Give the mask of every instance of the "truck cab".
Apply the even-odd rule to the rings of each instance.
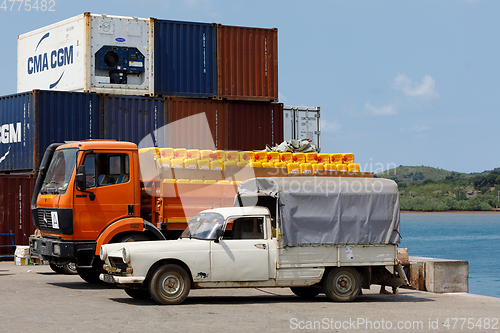
[[[39,238],[30,238],[31,252],[54,264],[64,264],[70,261],[75,262],[78,273],[87,281],[96,282],[101,264],[95,255],[101,244],[116,241],[124,241],[128,239],[164,239],[163,235],[153,226],[141,218],[140,193],[140,172],[137,146],[133,143],[101,140],[89,140],[72,143],[53,145],[53,149],[48,149],[40,167],[40,174],[36,182],[32,203],[32,216],[34,223],[40,230],[43,236]]]

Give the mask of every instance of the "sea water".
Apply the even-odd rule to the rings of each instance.
[[[402,213],[400,231],[402,238],[400,247],[407,247],[410,256],[418,256],[447,259],[464,260],[469,262],[469,293],[496,297],[500,297],[500,213],[487,214],[477,213]]]

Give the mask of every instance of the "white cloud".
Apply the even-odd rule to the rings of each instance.
[[[321,132],[327,134],[337,134],[337,132],[341,129],[341,125],[336,121],[334,121],[332,122],[325,119],[322,119],[321,122]]]
[[[430,131],[431,129],[429,126],[425,125],[416,125],[410,128],[405,128],[407,129],[402,128],[400,131],[403,133],[420,133]]]
[[[370,113],[373,115],[378,116],[380,116],[397,115],[398,113],[396,109],[393,105],[388,105],[386,106],[376,107],[368,103],[365,104],[365,109]]]
[[[424,76],[421,84],[414,82],[405,74],[398,74],[394,80],[394,89],[402,91],[405,95],[412,97],[419,97],[429,99],[439,98],[439,94],[435,87],[435,81],[431,76],[427,75]]]

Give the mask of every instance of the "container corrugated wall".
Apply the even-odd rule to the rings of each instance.
[[[29,245],[29,236],[34,233],[35,228],[32,222],[31,215],[31,209],[30,205],[36,179],[36,175],[30,174],[0,174],[0,233],[14,233],[14,245]],[[4,247],[0,247],[0,255],[12,255],[12,248]],[[0,245],[11,245],[10,237],[6,236],[1,236],[0,241]]]
[[[169,147],[176,147],[206,149],[212,149],[214,148],[222,150],[228,149],[228,122],[227,118],[228,102],[224,101],[195,99],[169,98],[168,103],[169,131]],[[189,116],[199,115],[205,112],[207,123],[204,122],[204,118]],[[210,132],[206,127],[208,123]]]
[[[267,145],[273,146],[282,143],[283,139],[283,103],[243,102],[232,101],[229,105],[228,120],[229,118],[229,142],[228,149],[233,150],[261,150],[265,149]]]
[[[0,171],[20,170],[33,168],[33,144],[32,131],[34,126],[33,107],[33,96],[30,92],[2,97],[0,99]]]
[[[155,76],[155,94],[160,95],[183,97],[214,97],[217,93],[216,29],[215,25],[207,23],[184,22],[163,20],[155,20],[155,49],[154,58],[155,64],[154,68]]]
[[[164,100],[160,98],[125,96],[114,95],[116,96],[102,96],[101,101],[101,115],[100,126],[101,130],[100,137],[104,139],[113,139],[121,141],[127,141],[139,144],[141,140],[150,135],[162,127],[167,124],[168,120],[165,108]]]
[[[217,25],[217,60],[218,82],[218,98],[238,100],[278,101],[278,52],[277,29],[266,29]]]
[[[99,132],[99,96],[95,94],[53,91],[35,91],[0,98],[0,123],[2,130],[2,142],[0,150],[0,171],[5,172],[26,170],[31,171],[37,169],[47,147],[54,142],[73,141],[92,138],[98,138]],[[12,130],[11,123],[15,130]]]

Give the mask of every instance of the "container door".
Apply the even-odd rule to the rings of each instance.
[[[225,234],[231,234],[230,239],[222,239],[217,243],[212,240],[211,249],[211,281],[264,281],[269,279],[269,245],[264,233],[264,217],[243,217],[234,220],[232,224],[232,230]]]

